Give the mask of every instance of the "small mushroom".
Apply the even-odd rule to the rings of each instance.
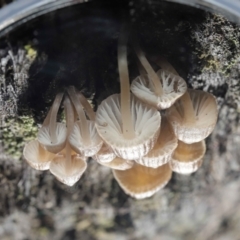
[[[202,163],[202,160],[205,154],[206,150],[206,148],[205,141],[197,142],[198,143],[187,144],[181,141],[178,141],[178,146],[174,152],[172,156],[172,158],[169,162],[170,168],[171,166],[172,171],[182,174],[190,174],[198,170]]]
[[[95,122],[87,119],[84,112],[83,107],[77,96],[77,94],[74,87],[69,87],[68,89],[68,93],[74,106],[76,111],[79,118],[79,120],[78,121],[74,123],[73,129],[69,137],[69,142],[73,149],[78,153],[84,156],[89,157],[94,155],[101,149],[103,142],[98,133],[95,126]]]
[[[67,131],[65,124],[57,122],[57,114],[63,97],[63,93],[60,93],[56,95],[56,96],[52,106],[42,126],[39,130],[38,134],[37,139],[42,146],[48,151],[53,153],[57,153],[61,151],[64,147],[66,143]]]
[[[126,170],[132,168],[134,164],[134,161],[128,160],[123,159],[118,157],[116,157],[110,162],[102,162],[98,161],[98,163],[104,166],[108,167],[112,169],[119,170]]]
[[[87,167],[87,163],[86,162],[85,157],[81,157],[81,156],[72,151],[71,147],[68,141],[67,141],[65,149],[61,153],[57,154],[55,158],[51,161],[50,168],[51,173],[60,181],[65,184],[71,186],[75,184],[80,178],[85,171]],[[66,118],[67,127],[68,133],[68,137],[72,130],[74,122],[74,111],[71,103],[68,97],[66,95],[64,102],[64,106]]]
[[[131,90],[136,97],[160,110],[168,108],[179,98],[186,92],[187,88],[186,82],[178,75],[174,74],[166,69],[162,69],[157,72],[155,72],[145,56],[144,52],[141,50],[139,46],[135,45],[135,51],[141,63],[145,69],[148,74],[142,74],[132,81]]]
[[[52,153],[45,150],[37,140],[31,140],[24,148],[23,153],[24,157],[31,167],[32,167],[37,170],[48,170],[50,165],[51,160],[54,158],[55,154]]]
[[[168,183],[171,178],[172,174],[172,170],[170,168],[168,163],[160,167],[156,168],[149,168],[135,163],[133,167],[127,170],[123,171],[117,170],[112,170],[115,178],[125,193],[137,199],[141,199],[146,198],[151,196],[164,187]]]
[[[178,141],[174,133],[171,125],[166,118],[167,117],[162,117],[160,132],[160,134],[156,143],[153,149],[146,155],[139,159],[135,160],[138,163],[147,167],[156,168],[167,163],[171,158],[172,154],[177,147]]]
[[[157,139],[159,134],[161,118],[159,112],[154,108],[149,107],[138,100],[130,94],[129,79],[127,59],[127,36],[126,31],[123,26],[119,39],[118,50],[118,66],[120,78],[121,93],[112,95],[103,101],[98,108],[96,115],[96,127],[100,136],[113,150],[118,157],[128,160],[133,160],[141,157],[147,154],[153,147]]]
[[[211,94],[203,91],[197,90],[188,90],[173,106],[166,110],[166,113],[169,121],[172,125],[176,136],[182,141],[189,144],[196,142],[199,142],[206,138],[213,130],[216,124],[218,112],[215,97]]]

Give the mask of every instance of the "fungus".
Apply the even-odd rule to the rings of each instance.
[[[168,163],[160,167],[156,168],[149,168],[136,163],[135,163],[133,167],[127,170],[123,171],[117,170],[112,170],[115,178],[125,193],[137,199],[142,199],[151,196],[161,189],[168,183],[171,178],[172,174],[172,170],[170,168]]]
[[[87,167],[87,164],[85,158],[73,152],[69,143],[69,141],[67,141],[65,149],[61,153],[57,154],[55,158],[51,161],[50,168],[51,173],[60,181],[65,184],[71,186],[75,184],[80,178],[85,171]],[[69,98],[65,96],[64,105],[68,133],[68,137],[70,136],[69,135],[72,130],[74,122],[74,111],[71,103]]]
[[[69,142],[73,149],[78,153],[84,156],[89,157],[94,155],[101,149],[103,142],[98,133],[95,127],[95,122],[87,119],[81,103],[78,98],[74,87],[69,87],[68,89],[68,93],[70,97],[78,116],[79,120],[75,122],[71,133],[69,137]]]
[[[138,163],[147,167],[157,168],[158,167],[167,163],[171,158],[172,152],[176,149],[177,145],[177,139],[170,124],[166,118],[167,117],[162,117],[160,134],[156,143],[153,149],[146,155],[139,159],[135,160]]]
[[[198,170],[202,163],[202,158],[204,157],[206,149],[205,141],[197,142],[198,143],[187,144],[181,141],[178,141],[178,146],[174,152],[172,156],[172,158],[169,162],[170,168],[171,166],[172,171],[182,174],[190,174]]]
[[[110,162],[102,162],[98,161],[98,163],[104,166],[108,167],[112,169],[119,170],[126,170],[132,168],[134,164],[134,161],[128,160],[123,159],[118,157],[116,157]]]
[[[23,153],[24,157],[31,167],[32,167],[37,170],[48,170],[50,165],[51,160],[54,158],[55,154],[52,153],[45,150],[37,140],[31,140],[24,148]]]
[[[188,144],[201,141],[207,137],[213,130],[216,124],[218,111],[217,110],[217,106],[215,98],[212,94],[198,90],[188,90],[173,106],[169,108],[166,112],[168,119],[172,125],[176,136],[178,137],[178,139]]]
[[[52,106],[46,118],[45,119],[43,124],[38,133],[37,139],[42,146],[48,151],[53,153],[57,153],[61,151],[64,147],[66,143],[67,131],[65,124],[57,122],[57,114],[63,97],[63,93],[60,93],[56,95],[56,96]]]
[[[110,146],[109,146],[105,143],[104,142],[101,148],[93,157],[96,161],[103,163],[107,163],[112,161],[116,156],[114,152],[113,151]]]
[[[164,57],[160,56],[153,58],[150,59],[153,61],[157,64],[160,68],[172,73],[175,75],[179,75],[177,71],[175,69]]]
[[[131,90],[136,97],[145,102],[155,107],[160,110],[168,108],[180,97],[186,92],[187,86],[184,80],[180,76],[173,73],[165,69],[158,70],[157,74],[149,63],[144,53],[136,43],[135,47],[135,51],[141,63],[145,70],[146,70],[147,74],[142,74],[135,79],[133,81],[131,85]]]
[[[129,79],[127,59],[127,35],[125,27],[123,27],[120,34],[118,46],[118,66],[120,78],[121,93],[112,95],[103,101],[98,108],[96,115],[96,127],[100,136],[113,150],[118,157],[128,160],[133,160],[141,157],[147,154],[153,147],[157,139],[159,134],[161,118],[159,112],[155,109],[148,106],[137,100],[134,96],[130,94]]]

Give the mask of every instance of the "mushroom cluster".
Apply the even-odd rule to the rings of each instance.
[[[112,169],[114,177],[124,191],[131,196],[138,199],[149,197],[165,186],[171,178],[173,172],[184,174],[190,174],[198,170],[202,163],[206,148],[204,139],[212,132],[217,120],[217,105],[214,96],[209,93],[198,90],[187,89],[187,84],[178,74],[176,70],[163,58],[155,59],[155,63],[161,68],[156,72],[153,68],[141,48],[134,42],[134,49],[139,62],[139,76],[130,83],[128,68],[127,51],[128,32],[124,24],[120,33],[118,45],[118,66],[121,90],[120,94],[114,94],[102,101],[95,113],[86,98],[72,86],[68,88],[66,94],[61,93],[57,95],[47,116],[38,134],[37,139],[30,142],[25,146],[23,153],[26,160],[32,167],[38,170],[49,170],[59,181],[70,186],[77,182],[87,168],[87,163],[89,156],[98,163]],[[57,115],[63,98],[66,123],[57,123]]]

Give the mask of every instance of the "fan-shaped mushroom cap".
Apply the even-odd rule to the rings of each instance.
[[[175,172],[182,174],[190,174],[198,170],[202,163],[202,158],[204,157],[206,149],[205,141],[197,142],[198,143],[187,144],[183,142],[179,141],[178,143],[178,147],[177,148],[173,154],[172,158],[169,162],[171,169]]]
[[[64,147],[66,143],[66,140],[67,132],[65,124],[61,123],[57,123],[56,126],[56,142],[53,142],[50,134],[49,127],[50,126],[44,126],[39,130],[38,135],[38,141],[44,146],[46,150],[53,153],[57,153],[61,151]]]
[[[151,196],[159,190],[163,188],[169,181],[172,175],[172,171],[170,168],[168,163],[160,167],[156,168],[149,168],[135,163],[133,167],[127,170],[123,171],[117,170],[112,170],[115,178],[126,194],[128,194],[133,197],[139,199],[147,198]]]
[[[66,143],[67,131],[65,124],[61,123],[57,123],[57,113],[59,109],[62,100],[63,94],[64,93],[60,93],[56,95],[54,102],[45,120],[42,127],[39,130],[37,138],[40,143],[44,146],[46,150],[53,153],[57,153],[61,151],[64,147]]]
[[[70,186],[74,185],[80,178],[85,171],[87,167],[87,165],[86,161],[77,155],[71,155],[71,157],[70,161],[67,166],[66,161],[69,161],[69,159],[66,159],[66,155],[60,154],[58,154],[51,162],[50,167],[50,171],[58,180],[67,185]]]
[[[104,166],[117,170],[126,170],[132,168],[134,164],[134,161],[122,159],[122,158],[117,157],[115,158],[110,162],[102,162],[98,161],[98,163]]]
[[[218,112],[215,98],[212,94],[198,90],[188,90],[188,92],[181,98],[171,107],[166,111],[169,122],[172,124],[175,134],[178,138],[180,140],[186,143],[191,144],[189,143],[199,142],[207,137],[213,130],[215,126],[217,119]],[[192,107],[193,111],[190,111]]]
[[[93,156],[94,155],[101,149],[103,142],[98,133],[95,126],[95,122],[93,121],[87,120],[87,126],[90,136],[90,140],[88,145],[85,144],[84,139],[84,135],[82,134],[81,127],[81,122],[79,121],[75,122],[73,129],[69,137],[69,142],[74,150],[75,151],[79,154],[81,154],[87,157]]]
[[[89,157],[94,155],[99,151],[102,146],[103,142],[99,135],[95,127],[95,123],[96,122],[87,120],[86,117],[83,107],[80,101],[80,98],[81,94],[76,92],[75,88],[72,86],[68,88],[68,92],[69,96],[70,97],[79,118],[79,121],[75,122],[72,130],[70,134],[68,139],[70,144],[74,150],[75,151],[79,154]],[[86,105],[84,106],[87,106],[87,104],[85,101]]]
[[[162,117],[160,132],[158,139],[153,149],[146,155],[139,159],[135,160],[138,163],[147,167],[156,168],[167,163],[171,158],[173,152],[176,148],[178,143],[178,141],[175,135],[171,126],[171,125],[166,118],[167,117]]]
[[[116,156],[114,152],[113,151],[110,146],[109,146],[105,143],[104,142],[101,148],[93,157],[96,161],[103,163],[107,163],[112,161]]]
[[[49,152],[42,147],[37,140],[31,140],[24,148],[23,153],[24,157],[31,167],[32,167],[37,170],[48,170],[50,165],[51,160],[54,158],[55,154]]]
[[[185,82],[181,77],[170,72],[166,70],[158,70],[157,74],[161,82],[163,90],[163,94],[160,96],[156,95],[148,75],[147,74],[139,76],[135,79],[133,81],[131,85],[131,90],[136,97],[137,97],[144,102],[145,102],[159,109],[159,110],[168,108],[180,97],[186,92],[187,88],[187,86]]]
[[[96,115],[96,127],[101,138],[110,146],[118,157],[128,160],[132,160],[137,159],[147,154],[154,146],[157,140],[159,134],[161,118],[160,114],[157,110],[146,105],[137,100],[134,96],[131,96],[130,105],[131,103],[131,115],[133,127],[134,134],[135,134],[134,138],[130,138],[128,139],[123,136],[122,127],[122,119],[126,116],[121,112],[120,101],[120,94],[114,94],[109,97],[102,102],[98,108]]]

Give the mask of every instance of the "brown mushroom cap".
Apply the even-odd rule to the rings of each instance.
[[[175,104],[166,111],[167,116],[170,123],[172,124],[175,134],[178,138],[180,140],[188,144],[201,141],[207,137],[213,130],[216,124],[218,112],[217,108],[217,104],[215,98],[212,94],[198,90],[188,90]]]
[[[24,157],[31,167],[32,167],[37,170],[48,170],[50,165],[51,160],[54,158],[55,154],[49,152],[43,148],[37,140],[33,140],[26,144],[23,151],[23,153]]]
[[[146,155],[139,159],[135,160],[138,163],[147,167],[157,168],[158,167],[167,163],[171,158],[172,154],[177,147],[178,141],[174,133],[171,125],[166,118],[167,117],[162,117],[160,132],[158,139],[153,149]]]
[[[132,160],[137,159],[147,154],[154,146],[157,140],[159,133],[160,129],[160,125],[161,119],[160,114],[157,110],[146,105],[137,100],[134,96],[131,96],[131,102],[130,100],[131,108],[131,115],[133,127],[134,135],[136,135],[132,138],[125,138],[123,134],[122,125],[122,119],[125,117],[123,112],[121,112],[120,101],[120,94],[114,94],[109,97],[102,102],[98,108],[96,115],[96,127],[100,136],[113,150],[116,155],[121,158],[128,160]]]
[[[110,146],[109,146],[105,143],[104,142],[101,148],[93,157],[96,161],[103,163],[107,163],[112,161],[116,156],[114,152],[113,151]]]
[[[104,166],[108,167],[112,169],[119,170],[126,170],[132,168],[134,164],[134,161],[122,159],[122,158],[117,157],[115,158],[110,162],[104,162],[98,161],[98,163]]]
[[[112,170],[115,178],[125,193],[135,198],[140,199],[146,198],[151,196],[159,190],[163,188],[169,181],[172,175],[172,171],[169,166],[169,164],[166,164],[160,167],[156,168],[149,168],[135,163],[133,167],[127,170],[123,171],[117,170]]]
[[[170,72],[166,70],[160,70],[156,73],[160,80],[162,85],[163,93],[162,95],[158,95],[155,93],[148,74],[142,75],[133,80],[131,86],[131,90],[136,97],[137,97],[144,102],[145,102],[155,107],[160,110],[168,108],[179,98],[186,92],[187,88],[187,86],[185,82],[181,77]]]
[[[202,160],[205,154],[206,150],[206,148],[205,141],[197,142],[198,143],[187,144],[181,141],[178,141],[178,146],[174,152],[172,156],[172,158],[169,162],[171,169],[175,172],[182,174],[190,174],[198,170],[202,163]]]

